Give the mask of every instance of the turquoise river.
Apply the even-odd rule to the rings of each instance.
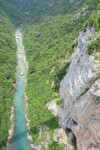
[[[29,142],[27,138],[27,131],[25,115],[26,111],[25,113],[25,101],[24,97],[25,91],[25,79],[27,74],[25,62],[23,60],[25,57],[25,53],[23,49],[22,36],[22,30],[20,27],[18,30],[17,28],[16,35],[17,51],[17,73],[16,86],[16,90],[14,94],[13,100],[15,112],[14,113],[14,124],[15,126],[14,133],[11,143],[11,150],[30,150]]]

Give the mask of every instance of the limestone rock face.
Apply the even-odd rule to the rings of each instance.
[[[100,148],[100,79],[96,79],[98,78],[96,76],[98,71],[100,71],[100,63],[98,62],[95,63],[95,59],[93,56],[89,56],[87,53],[87,46],[90,41],[91,37],[92,39],[94,35],[94,28],[91,28],[87,27],[87,29],[85,33],[83,32],[79,35],[78,40],[78,45],[72,57],[72,60],[66,75],[62,81],[60,85],[60,91],[59,91],[64,104],[64,107],[62,111],[62,114],[59,115],[60,119],[59,118],[59,123],[61,127],[66,129],[67,128],[71,129],[76,137],[77,141],[77,146],[78,150],[99,150]]]

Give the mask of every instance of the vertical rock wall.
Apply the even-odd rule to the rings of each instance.
[[[95,32],[94,28],[91,28],[87,27],[87,29],[85,33],[83,32],[79,35],[78,40],[78,44],[72,57],[72,61],[66,75],[62,81],[60,85],[60,91],[59,91],[64,104],[64,108],[63,109],[65,113],[61,115],[58,116],[60,116],[59,123],[61,127],[65,128],[69,128],[72,130],[76,137],[78,150],[99,150],[100,148],[100,79],[97,79],[97,73],[100,69],[100,63],[96,61],[95,60],[93,56],[89,56],[87,53],[87,46],[92,38],[94,37],[94,32]]]

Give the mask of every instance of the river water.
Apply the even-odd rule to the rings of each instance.
[[[24,98],[25,90],[25,84],[26,72],[27,74],[25,63],[23,61],[24,56],[25,58],[25,53],[23,49],[22,38],[22,32],[20,27],[18,30],[17,28],[16,35],[17,51],[17,59],[18,63],[17,65],[18,67],[17,72],[16,87],[16,91],[15,91],[13,99],[15,112],[14,115],[14,126],[15,124],[14,134],[13,138],[11,142],[11,150],[27,150],[31,149],[29,147],[29,142],[27,138],[27,130],[26,126],[25,111],[25,102]]]

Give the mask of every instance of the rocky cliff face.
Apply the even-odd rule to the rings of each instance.
[[[57,113],[60,118],[59,121],[60,126],[65,129],[67,128],[71,129],[76,137],[78,150],[99,150],[100,148],[100,79],[97,79],[97,72],[99,71],[100,67],[100,62],[96,61],[94,57],[87,54],[87,46],[92,38],[94,37],[94,32],[95,32],[94,28],[91,28],[87,27],[87,29],[85,33],[83,32],[79,35],[78,40],[78,44],[74,54],[73,54],[71,63],[66,75],[62,81],[60,85],[60,91],[61,99],[63,99],[63,106],[64,106],[59,113],[59,108]]]

